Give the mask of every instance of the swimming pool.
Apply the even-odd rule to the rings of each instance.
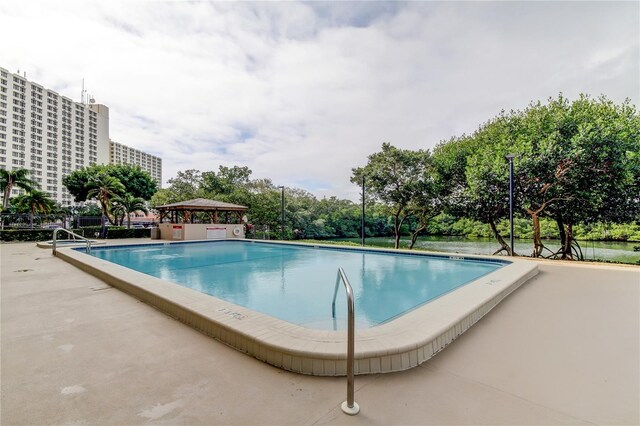
[[[336,305],[336,321],[332,319],[331,305],[337,269],[343,267],[353,288],[357,308],[356,323],[357,328],[367,328],[381,324],[508,264],[502,261],[454,258],[439,256],[419,256],[403,253],[381,252],[295,245],[277,245],[257,242],[252,244],[240,241],[207,242],[153,246],[100,248],[91,251],[94,256],[158,278],[164,279],[235,304],[308,328],[345,330],[346,326],[346,298],[340,293]]]
[[[267,363],[290,371],[316,375],[346,375],[346,335],[345,331],[328,329],[326,318],[313,318],[302,326],[247,307],[182,286],[165,279],[152,276],[85,253],[80,249],[64,248],[57,251],[56,256],[84,270],[209,336]],[[407,257],[411,263],[451,257],[454,263],[475,262],[499,267],[428,301],[413,301],[403,315],[388,313],[373,321],[382,321],[377,325],[356,329],[355,348],[355,374],[370,374],[405,370],[416,366],[432,357],[479,320],[506,297],[537,273],[537,263],[516,259],[504,262],[495,258],[476,256],[431,256],[425,253],[379,249],[356,249],[345,247],[333,253],[342,261],[354,255],[359,261],[344,267],[351,281],[364,272],[363,290],[356,302],[356,317],[367,316],[368,307],[370,293],[367,289],[369,259],[376,255],[383,256],[382,263],[391,264]],[[122,251],[124,257],[134,258],[138,250],[157,250],[172,246],[198,246],[193,242],[153,242],[145,245],[135,244]],[[306,261],[297,260],[308,278],[318,274],[311,266],[320,253],[333,247],[306,245]],[[279,247],[283,249],[278,256],[270,259],[281,259],[280,264],[288,262],[292,252],[284,249],[298,244],[239,241],[231,244]],[[284,280],[279,281],[280,285],[296,287],[294,275],[287,276],[288,269],[273,267],[273,271],[262,271],[257,277],[276,276],[284,271]],[[278,300],[280,288],[261,289],[257,297],[270,296]],[[147,259],[146,264],[156,263],[162,259],[163,251],[157,251],[157,259],[151,263],[152,252],[139,252],[140,259]],[[394,296],[396,288],[390,287],[381,293],[385,302]],[[232,270],[251,269],[249,262],[241,263],[234,261]],[[334,269],[326,286],[332,292],[336,273]],[[237,274],[229,274],[222,285],[233,287],[231,282]],[[385,267],[372,276],[389,277],[390,273]],[[207,242],[201,247],[213,247],[227,242]],[[326,309],[330,314],[330,300],[319,300]],[[103,252],[102,247],[93,252]],[[339,298],[344,300],[343,290]]]

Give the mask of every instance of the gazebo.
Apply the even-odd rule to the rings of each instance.
[[[245,232],[244,223],[246,219],[245,213],[248,208],[244,206],[207,199],[199,198],[155,207],[159,214],[159,223],[160,239],[167,240],[191,240],[237,238],[244,238]],[[220,223],[221,216],[225,217],[224,222]],[[208,217],[206,221],[202,221],[202,216]],[[196,213],[204,213],[204,215],[196,215]]]

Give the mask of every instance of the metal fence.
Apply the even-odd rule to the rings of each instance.
[[[53,229],[61,227],[69,229],[93,226],[101,226],[101,216],[85,216],[63,215],[43,215],[39,214],[32,217],[28,214],[21,213],[19,214],[0,214],[1,229],[5,230],[16,229]]]

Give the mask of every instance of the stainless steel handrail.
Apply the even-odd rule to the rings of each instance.
[[[83,236],[77,234],[64,228],[56,228],[53,233],[52,242],[52,254],[55,256],[57,252],[56,247],[57,249],[57,235],[59,231],[63,231],[72,236],[74,240],[77,238],[86,241],[86,252],[91,254],[91,240]]]
[[[332,306],[332,314],[335,321],[335,304],[340,281],[341,279],[345,287],[347,299],[348,321],[347,346],[347,400],[342,403],[341,408],[346,414],[355,415],[359,413],[359,406],[354,400],[354,352],[355,344],[354,340],[355,336],[355,305],[353,291],[343,268],[339,267],[335,285]]]

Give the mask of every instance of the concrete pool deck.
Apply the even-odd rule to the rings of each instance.
[[[1,304],[1,424],[138,424],[142,423],[191,424],[639,424],[640,420],[640,267],[540,262],[539,273],[439,354],[415,369],[397,373],[356,377],[356,399],[362,409],[358,416],[348,417],[339,410],[346,393],[346,379],[306,376],[280,370],[247,356],[205,336],[53,256],[49,250],[36,248],[35,243],[1,244],[0,300]]]

